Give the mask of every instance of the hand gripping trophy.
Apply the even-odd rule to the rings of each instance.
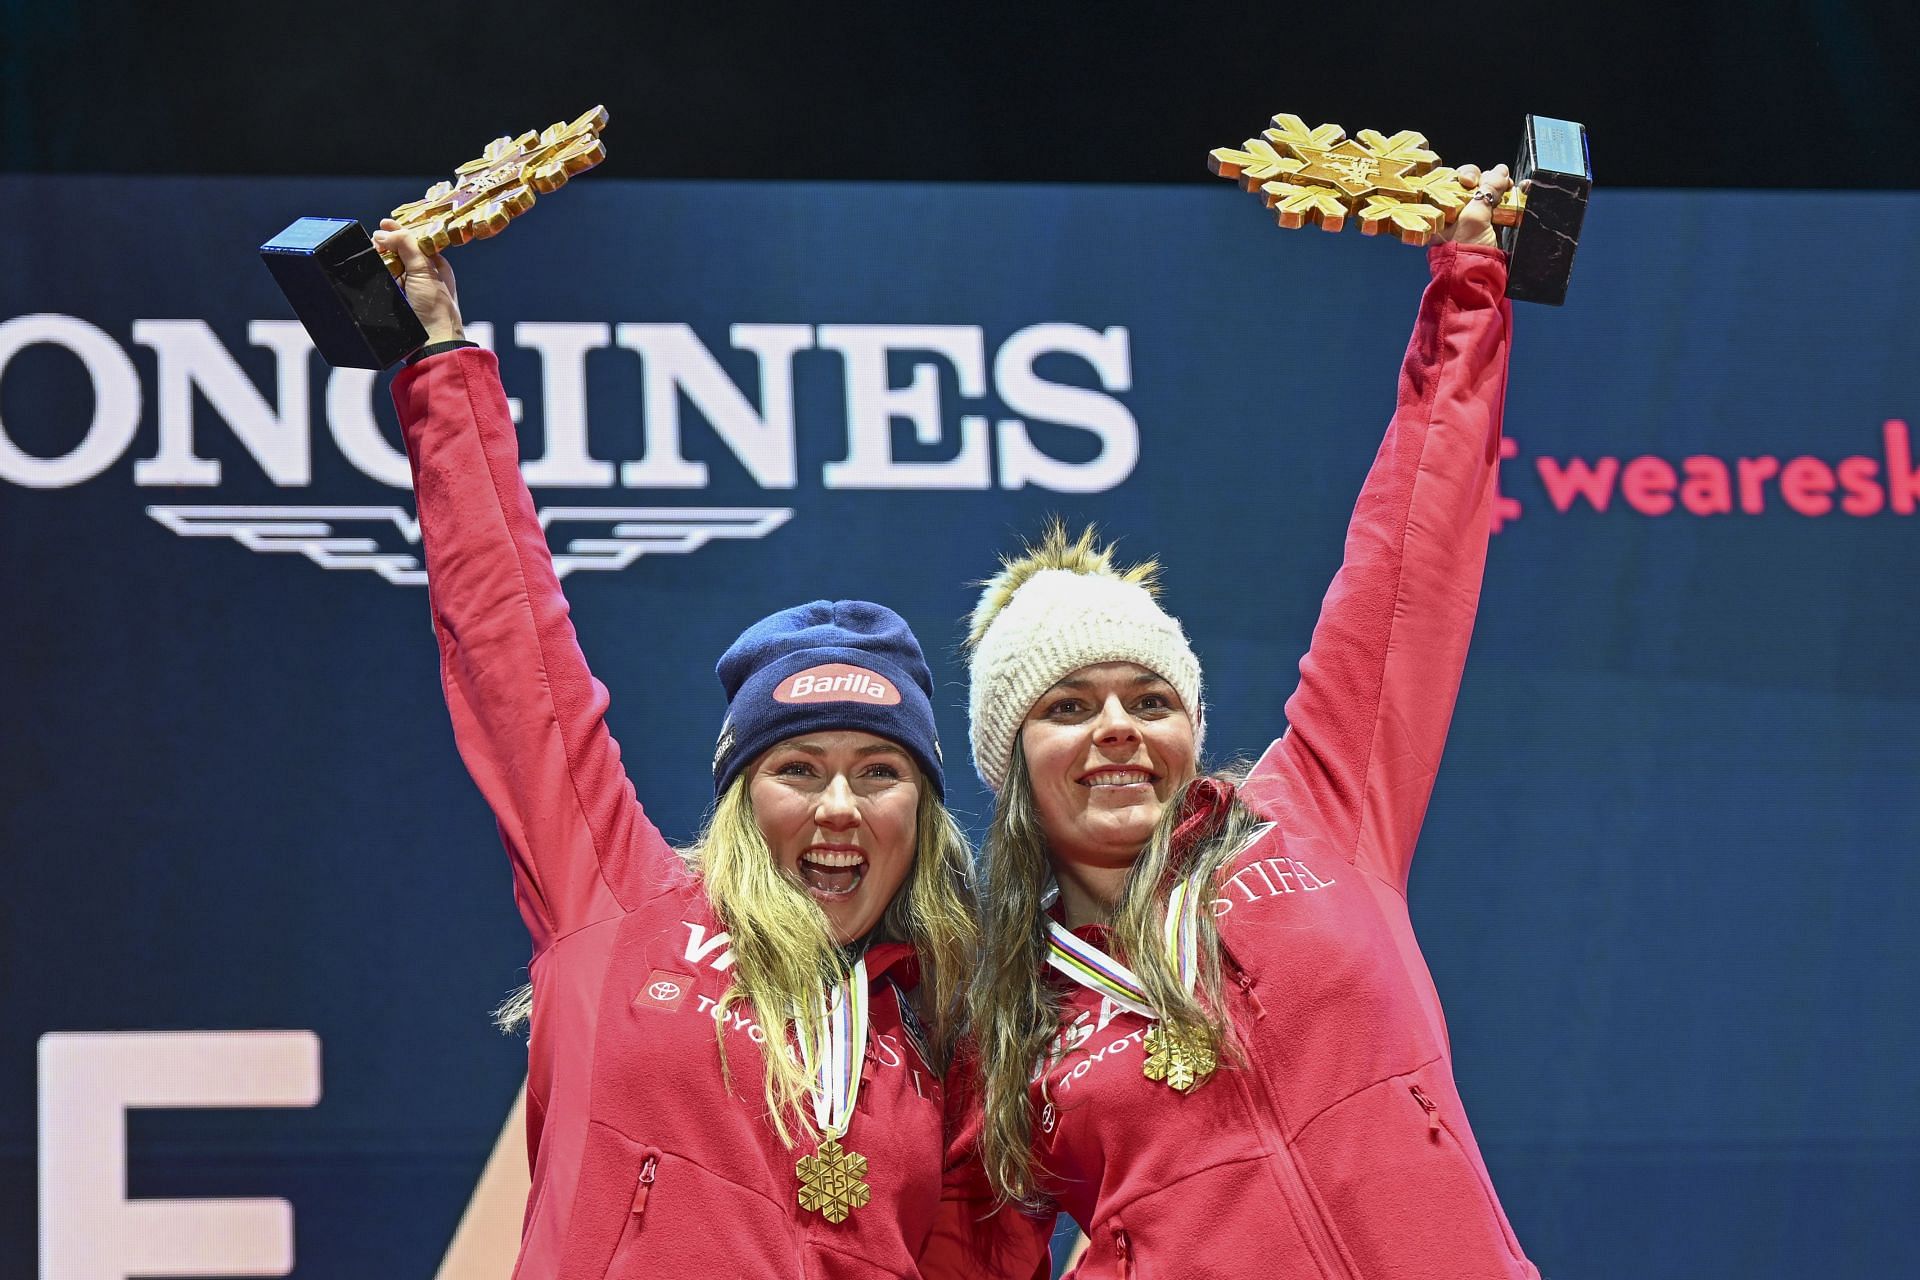
[[[260,248],[261,254],[323,358],[336,367],[387,369],[424,345],[427,336],[396,282],[403,270],[395,257],[378,252],[365,228],[354,218],[300,218]],[[606,109],[598,105],[575,120],[489,143],[481,156],[458,167],[452,180],[437,183],[420,199],[394,209],[390,215],[429,254],[497,234],[534,204],[537,195],[549,194],[606,158],[600,134],[609,121]]]
[[[1283,228],[1313,224],[1337,233],[1353,218],[1365,235],[1389,234],[1411,244],[1424,244],[1454,219],[1472,196],[1457,179],[1457,170],[1441,165],[1422,134],[1406,130],[1390,136],[1366,129],[1349,138],[1340,126],[1326,123],[1310,129],[1298,115],[1278,114],[1263,133],[1235,148],[1218,148],[1209,153],[1209,170],[1261,195]],[[1592,182],[1585,127],[1577,123],[1530,114],[1514,171],[1515,185],[1491,212],[1509,261],[1509,298],[1558,305],[1563,302]]]

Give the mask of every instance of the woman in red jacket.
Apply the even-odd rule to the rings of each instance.
[[[1074,542],[1057,527],[991,581],[972,621],[972,747],[979,774],[998,795],[981,890],[985,962],[969,993],[980,1102],[957,1144],[940,1244],[994,1259],[929,1258],[928,1274],[1041,1275],[1053,1212],[1064,1208],[1089,1237],[1077,1275],[1342,1280],[1535,1276],[1501,1212],[1454,1086],[1442,1013],[1407,920],[1406,879],[1467,652],[1486,550],[1509,347],[1505,263],[1491,233],[1489,209],[1511,183],[1504,169],[1465,175],[1480,191],[1430,258],[1432,274],[1400,376],[1398,407],[1365,485],[1287,715],[1288,731],[1244,777],[1196,778],[1204,725],[1200,667],[1178,623],[1157,605],[1151,564],[1122,571],[1089,534]],[[1241,556],[1217,572],[1257,582],[1258,562]]]
[[[392,386],[414,475],[443,681],[460,752],[494,812],[514,866],[518,904],[533,937],[528,1131],[533,1183],[516,1277],[911,1276],[932,1229],[941,1196],[943,1074],[959,1011],[961,976],[976,947],[966,843],[945,809],[927,663],[906,624],[878,604],[819,601],[777,613],[746,630],[717,664],[730,703],[713,763],[716,807],[691,849],[672,850],[643,812],[604,721],[608,696],[584,662],[520,466],[518,446],[493,355],[463,340],[451,273],[387,223],[378,240],[403,258],[408,296],[431,342]]]

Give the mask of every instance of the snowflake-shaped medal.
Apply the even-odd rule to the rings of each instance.
[[[800,1180],[798,1200],[802,1209],[820,1212],[829,1222],[838,1223],[847,1218],[851,1211],[868,1203],[872,1192],[864,1179],[869,1165],[864,1155],[843,1149],[836,1138],[830,1137],[821,1142],[815,1154],[803,1157],[797,1162],[796,1172]]]
[[[1147,1054],[1142,1073],[1150,1080],[1162,1080],[1177,1092],[1188,1092],[1203,1082],[1217,1068],[1216,1055],[1210,1046],[1200,1037],[1185,1035],[1161,1022],[1155,1022],[1146,1033],[1142,1042]]]

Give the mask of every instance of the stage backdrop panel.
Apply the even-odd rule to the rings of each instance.
[[[177,1234],[184,1270],[434,1278],[523,1077],[524,1051],[487,1024],[528,957],[493,826],[452,750],[386,380],[320,365],[252,249],[300,214],[376,215],[418,192],[409,182],[0,179],[0,523],[7,713],[0,721],[0,850],[13,877],[0,932],[0,1272],[86,1257],[58,1280],[140,1273],[127,1199],[207,1200],[230,1221]],[[1911,901],[1920,890],[1920,584],[1912,417],[1920,408],[1920,198],[1601,192],[1592,208],[1567,307],[1518,312],[1501,513],[1474,652],[1411,887],[1413,915],[1449,1014],[1460,1084],[1515,1230],[1549,1276],[1867,1276],[1920,1272],[1908,1215],[1920,1192]],[[967,768],[960,622],[995,558],[1057,511],[1156,556],[1208,671],[1212,749],[1253,756],[1272,739],[1380,428],[1426,269],[1422,253],[1391,243],[1273,229],[1250,200],[1224,189],[626,184],[592,178],[456,261],[464,301],[519,403],[527,468],[639,794],[674,839],[697,830],[723,703],[710,664],[745,622],[808,597],[872,595],[903,611],[930,647],[955,804],[979,830],[989,803]]]

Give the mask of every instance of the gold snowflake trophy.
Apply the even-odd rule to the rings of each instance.
[[[260,248],[261,255],[324,359],[332,366],[385,369],[419,349],[427,337],[395,281],[403,271],[396,257],[380,254],[356,219],[302,217]],[[422,198],[394,209],[390,215],[429,254],[496,235],[543,196],[601,162],[607,153],[599,135],[609,121],[606,109],[598,105],[574,120],[489,143],[481,156],[458,167],[452,179],[435,185]]]
[[[436,184],[419,200],[398,207],[389,214],[430,255],[453,246],[498,235],[510,221],[532,207],[537,196],[555,192],[572,177],[596,166],[606,157],[605,146],[599,136],[610,118],[604,106],[597,106],[571,123],[557,123],[543,131],[530,131],[518,137],[501,137],[489,143],[481,156],[458,167],[452,180]],[[391,274],[399,276],[403,270],[396,256],[381,255]]]
[[[1284,228],[1314,225],[1335,233],[1354,220],[1364,235],[1390,234],[1410,244],[1426,244],[1457,217],[1473,193],[1459,181],[1457,169],[1441,165],[1422,134],[1405,130],[1390,136],[1364,129],[1350,138],[1339,125],[1307,126],[1298,115],[1275,114],[1270,127],[1237,148],[1217,148],[1208,155],[1210,171],[1260,195]],[[1516,185],[1492,212],[1509,259],[1509,297],[1558,305],[1563,302],[1592,182],[1586,132],[1579,123],[1529,115],[1515,173]]]

